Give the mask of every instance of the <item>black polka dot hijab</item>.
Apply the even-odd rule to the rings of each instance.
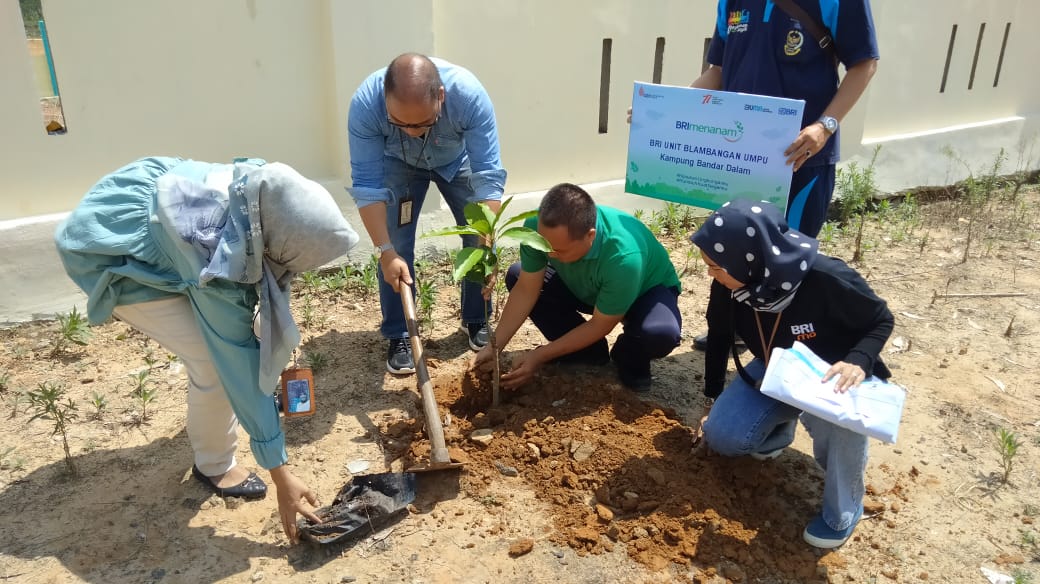
[[[818,253],[818,241],[789,227],[782,212],[770,203],[745,199],[737,199],[726,203],[716,210],[690,238],[708,257],[745,286],[732,292],[734,299],[760,311],[779,312],[789,305],[803,279],[815,261]]]

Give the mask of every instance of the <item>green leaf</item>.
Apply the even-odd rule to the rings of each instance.
[[[552,248],[548,241],[536,231],[525,227],[513,227],[503,232],[499,239],[513,239],[523,245],[548,253],[552,251]]]
[[[491,226],[494,232],[497,228],[498,222],[502,220],[505,215],[506,210],[513,198],[514,197],[508,197],[502,202],[498,211],[496,214],[495,219]]]
[[[450,236],[453,235],[469,235],[482,236],[481,232],[471,226],[453,226],[432,230],[425,233],[420,237]]]
[[[501,227],[503,228],[507,226],[511,225],[520,221],[524,221],[529,218],[537,216],[539,210],[535,209],[533,210],[527,211],[514,216],[504,223]]]
[[[481,234],[490,234],[494,218],[494,214],[490,212],[490,208],[484,203],[475,203],[471,202],[466,204],[464,208],[464,215],[469,226],[473,228]]]
[[[487,250],[483,248],[466,247],[459,251],[456,257],[453,273],[453,277],[457,282],[466,277],[473,268],[482,262],[485,256]]]

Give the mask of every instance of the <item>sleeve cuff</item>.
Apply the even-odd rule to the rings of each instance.
[[[265,441],[254,439],[250,440],[251,449],[255,459],[264,468],[269,470],[288,463],[288,458],[285,445],[284,433],[279,429],[275,436]]]
[[[354,200],[358,208],[362,208],[377,203],[384,203],[390,205],[393,201],[393,197],[390,189],[382,188],[354,187],[348,187],[347,190]]]

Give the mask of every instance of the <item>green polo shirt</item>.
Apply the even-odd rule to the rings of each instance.
[[[589,251],[580,259],[571,263],[564,263],[542,252],[524,245],[520,246],[521,269],[526,272],[537,272],[550,265],[578,300],[595,308],[605,315],[624,315],[634,302],[648,290],[658,285],[680,289],[680,282],[666,250],[645,225],[635,217],[616,209],[597,205],[596,237]],[[537,229],[537,217],[526,220],[525,227]]]

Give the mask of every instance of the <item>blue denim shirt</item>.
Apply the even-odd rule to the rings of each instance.
[[[472,173],[471,184],[477,201],[501,199],[507,174],[501,163],[494,108],[485,89],[470,71],[439,59],[431,59],[436,65],[445,88],[445,98],[438,121],[429,131],[429,138],[423,150],[423,137],[412,138],[388,122],[384,88],[385,68],[376,71],[363,82],[352,98],[348,118],[348,132],[352,185],[348,190],[359,208],[378,202],[394,203],[393,195],[385,180],[384,157],[396,158],[415,168],[434,171],[447,181],[451,181],[468,159]]]

